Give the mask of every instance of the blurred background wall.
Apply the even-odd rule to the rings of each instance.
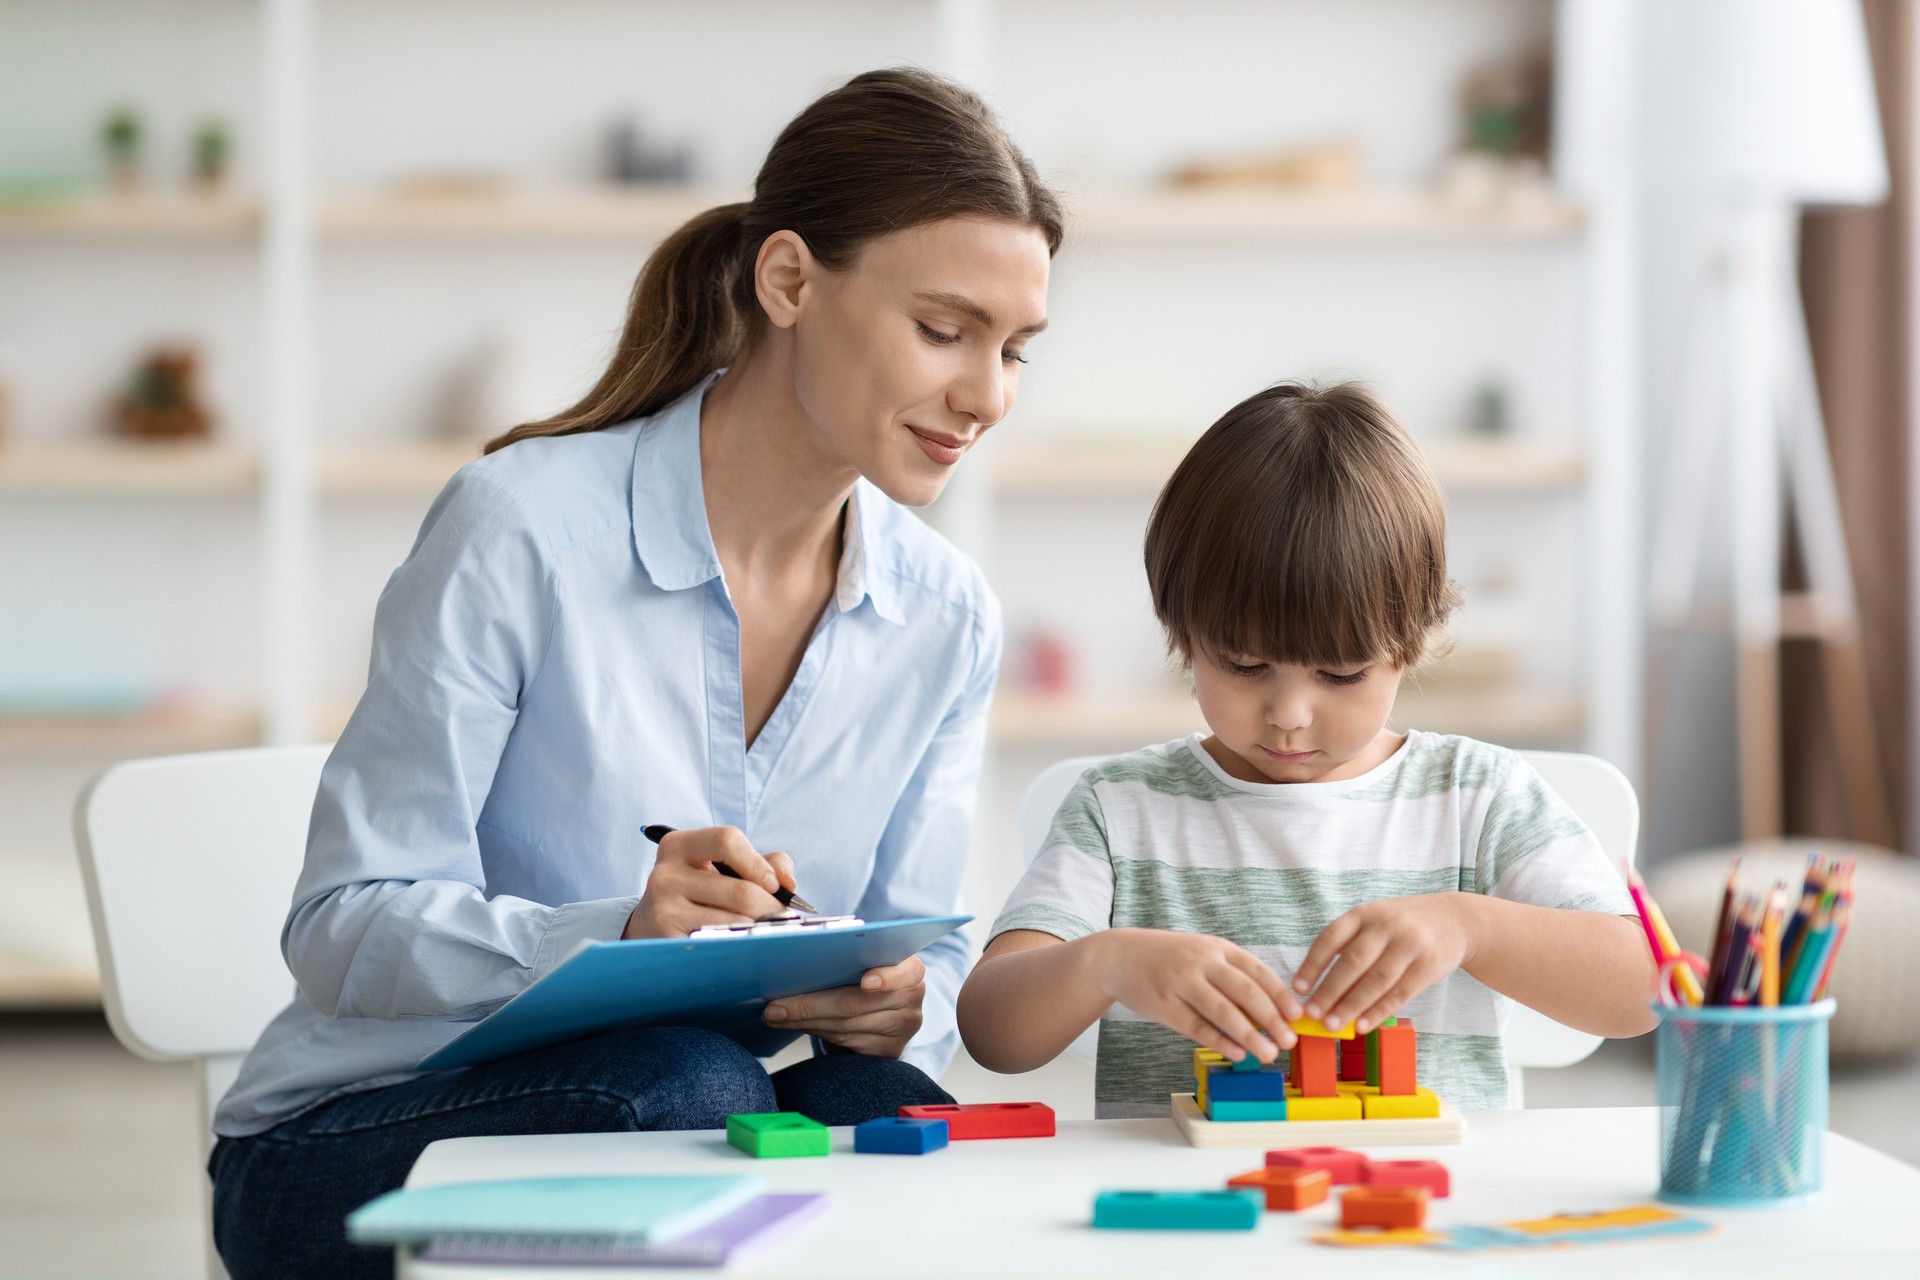
[[[1651,38],[1643,4],[1589,0],[1118,0],[715,0],[693,5],[652,0],[0,0],[0,884],[0,1004],[91,1000],[90,948],[66,823],[79,784],[117,757],[332,736],[361,689],[374,601],[438,487],[486,435],[567,402],[599,370],[648,247],[693,211],[744,192],[773,134],[809,99],[861,69],[908,61],[976,84],[1068,202],[1076,218],[1018,406],[927,517],[981,559],[1006,606],[1010,642],[969,886],[973,910],[991,916],[1018,871],[1012,814],[1024,781],[1050,760],[1167,740],[1200,724],[1151,623],[1138,544],[1152,496],[1185,445],[1234,401],[1281,377],[1365,377],[1399,408],[1429,450],[1452,496],[1453,571],[1467,592],[1453,660],[1423,676],[1399,710],[1405,723],[1522,745],[1593,749],[1623,765],[1649,795],[1652,856],[1736,837],[1734,696],[1723,642],[1695,641],[1675,686],[1652,689],[1642,668],[1648,512],[1703,234],[1646,167],[1666,124],[1642,80]],[[1652,698],[1668,709],[1659,788],[1648,788],[1644,711]],[[1903,706],[1880,707],[1888,782],[1909,729]],[[1904,506],[1858,536],[1906,544]],[[1904,651],[1875,655],[1904,682]]]

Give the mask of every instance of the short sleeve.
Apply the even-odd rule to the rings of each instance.
[[[1487,809],[1477,849],[1476,889],[1482,894],[1548,908],[1628,914],[1634,909],[1620,874],[1612,865],[1592,832],[1526,761],[1517,760]]]
[[[1110,927],[1114,898],[1114,876],[1106,822],[1098,795],[1089,777],[1082,776],[1059,807],[1041,849],[1017,885],[993,927],[992,935],[1023,928],[1048,933],[1069,942]]]

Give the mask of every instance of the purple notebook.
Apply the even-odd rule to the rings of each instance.
[[[421,1256],[426,1262],[503,1264],[512,1265],[722,1266],[731,1263],[816,1215],[825,1206],[825,1194],[770,1194],[751,1200],[733,1212],[674,1239],[650,1244],[585,1240],[532,1241],[522,1237],[489,1241],[470,1237],[428,1243]]]

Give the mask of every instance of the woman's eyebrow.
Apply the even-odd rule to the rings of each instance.
[[[963,295],[944,291],[917,291],[915,296],[934,305],[944,307],[967,316],[990,329],[995,323],[993,314]],[[1020,334],[1036,334],[1048,327],[1045,319],[1015,330]]]

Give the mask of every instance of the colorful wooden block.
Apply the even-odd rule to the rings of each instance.
[[[1339,1070],[1340,1081],[1364,1082],[1367,1076],[1367,1044],[1365,1040],[1340,1041]]]
[[[1392,1187],[1358,1186],[1343,1193],[1341,1200],[1341,1228],[1348,1229],[1367,1227],[1413,1229],[1424,1225],[1430,1194],[1425,1186],[1398,1186]]]
[[[1317,1097],[1303,1096],[1290,1092],[1286,1101],[1288,1120],[1363,1120],[1363,1108],[1358,1096],[1337,1093],[1330,1097]]]
[[[1276,1067],[1270,1067],[1258,1072],[1240,1072],[1215,1066],[1209,1073],[1207,1084],[1207,1098],[1217,1101],[1264,1101],[1285,1100],[1287,1089],[1287,1076]]]
[[[856,1152],[882,1154],[924,1154],[946,1147],[949,1142],[949,1129],[946,1120],[910,1119],[896,1116],[876,1118],[854,1127],[854,1148]]]
[[[1426,1119],[1439,1118],[1440,1102],[1438,1096],[1421,1086],[1413,1095],[1385,1095],[1369,1088],[1360,1094],[1363,1118],[1370,1120]]]
[[[1370,1160],[1364,1171],[1363,1186],[1423,1186],[1429,1191],[1431,1198],[1447,1198],[1450,1193],[1449,1171],[1440,1162],[1429,1160]]]
[[[1237,1060],[1229,1062],[1228,1066],[1231,1071],[1238,1072],[1256,1072],[1264,1069],[1269,1064],[1264,1064],[1251,1053],[1247,1053]]]
[[[1266,1153],[1265,1162],[1268,1168],[1293,1168],[1326,1171],[1334,1185],[1355,1185],[1363,1182],[1365,1166],[1369,1163],[1368,1158],[1361,1153],[1346,1149],[1327,1146],[1316,1146],[1273,1150]]]
[[[1292,1103],[1285,1099],[1254,1101],[1236,1101],[1216,1098],[1210,1101],[1205,1113],[1208,1120],[1220,1122],[1280,1121],[1298,1117],[1292,1115]]]
[[[1413,1096],[1417,1089],[1416,1066],[1416,1033],[1410,1025],[1401,1024],[1378,1029],[1376,1043],[1377,1072],[1370,1072],[1368,1083],[1377,1087],[1382,1096]]]
[[[1263,1197],[1256,1191],[1239,1187],[1216,1191],[1153,1191],[1131,1190],[1101,1192],[1095,1198],[1093,1227],[1105,1229],[1239,1230],[1252,1230],[1258,1223],[1262,1210]]]
[[[1364,1079],[1367,1084],[1377,1087],[1379,1082],[1379,1062],[1378,1051],[1380,1030],[1389,1027],[1403,1025],[1410,1028],[1412,1024],[1397,1017],[1389,1017],[1382,1025],[1362,1038],[1366,1060],[1366,1065]]]
[[[1328,1029],[1320,1019],[1301,1018],[1290,1021],[1289,1026],[1302,1038],[1334,1038],[1342,1040],[1351,1040],[1356,1038],[1356,1029],[1350,1021],[1338,1030]]]
[[[1249,1188],[1261,1191],[1265,1197],[1265,1208],[1270,1211],[1297,1211],[1325,1202],[1330,1196],[1333,1178],[1325,1168],[1292,1167],[1278,1166],[1259,1169],[1230,1178],[1227,1186]]]
[[[1050,1137],[1056,1133],[1055,1112],[1043,1102],[1022,1103],[952,1104],[910,1105],[900,1107],[897,1113],[902,1118],[944,1120],[948,1123],[949,1136],[952,1141],[995,1138]]]
[[[774,1158],[828,1155],[830,1148],[830,1135],[827,1127],[799,1113],[793,1112],[730,1115],[725,1119],[728,1144],[755,1158]]]
[[[1337,1042],[1332,1038],[1303,1036],[1290,1053],[1290,1083],[1304,1097],[1334,1097],[1337,1093]]]

